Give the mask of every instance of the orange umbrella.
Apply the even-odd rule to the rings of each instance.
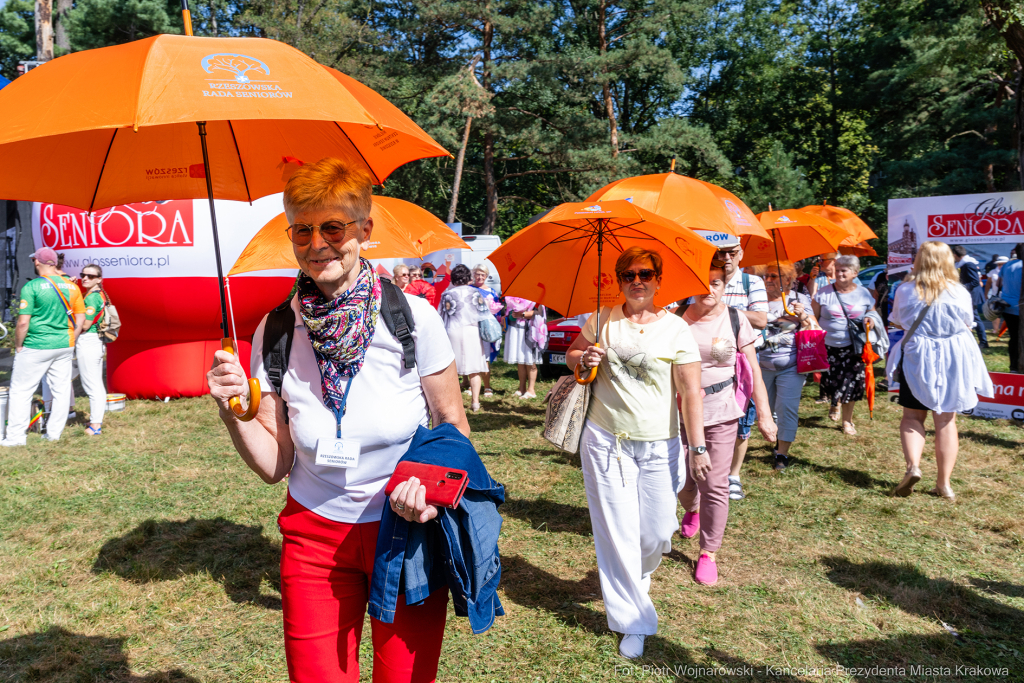
[[[412,203],[392,197],[374,196],[370,216],[374,222],[371,241],[363,246],[363,255],[369,258],[420,258],[429,253],[447,248],[466,249],[472,248],[455,234],[449,227],[428,211]],[[259,230],[242,252],[229,272],[229,276],[254,271],[298,268],[291,243],[286,233],[288,223],[285,214],[281,213]]]
[[[671,172],[667,173],[631,177],[612,182],[591,195],[587,202],[618,200],[627,200],[638,206],[691,229],[742,235],[752,234],[767,238],[767,234],[748,207],[734,195],[723,188]]]
[[[326,68],[285,43],[259,38],[199,38],[188,35],[160,35],[123,45],[68,54],[33,70],[0,93],[0,196],[58,203],[88,210],[143,201],[209,197],[220,292],[224,350],[232,350],[214,199],[251,200],[280,191],[300,160],[334,156],[365,168],[380,182],[397,167],[411,160],[448,154],[398,110],[353,81]],[[253,419],[259,404],[259,383],[251,378],[249,409],[234,399],[231,407],[241,419]],[[191,34],[189,15],[183,0],[186,33]]]
[[[845,255],[864,256],[878,256],[877,252],[866,241],[850,246],[845,244],[847,240],[845,240],[840,244],[839,251],[840,253]]]
[[[549,307],[567,316],[598,310],[598,330],[603,293],[605,305],[621,302],[621,295],[607,293],[615,281],[613,266],[618,254],[635,245],[658,251],[665,262],[662,286],[655,298],[656,303],[663,305],[694,294],[706,293],[708,275],[715,247],[694,232],[629,202],[616,200],[596,203],[567,203],[557,206],[536,222],[515,234],[494,251],[489,258],[499,272],[505,294],[527,299]],[[606,248],[611,252],[606,258],[603,253]]]
[[[873,239],[877,239],[877,236],[871,228],[851,210],[828,205],[810,205],[799,210],[814,214],[827,219],[847,229],[851,235],[840,244],[840,251],[845,254],[860,255],[877,255],[871,247],[865,244],[861,247],[860,243]],[[861,249],[861,251],[847,251],[842,248]],[[873,253],[867,253],[864,249],[869,250]]]
[[[839,243],[849,235],[846,229],[816,215],[796,210],[762,212],[758,216],[761,225],[771,233],[771,238],[748,236],[742,239],[744,255],[741,267],[765,265],[782,260],[794,261],[826,253],[837,251]]]
[[[870,335],[872,324],[871,319],[865,319],[865,326],[867,337],[862,354],[862,359],[865,364],[866,376],[865,383],[866,394],[869,410],[869,416],[873,421],[873,412],[875,400],[875,381],[873,363],[881,358],[879,355],[874,352],[870,339]]]

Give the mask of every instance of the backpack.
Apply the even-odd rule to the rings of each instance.
[[[102,316],[102,321],[99,323],[98,336],[103,343],[112,343],[117,339],[121,325],[121,322],[116,308],[110,300],[105,291],[100,290],[103,303],[100,310],[92,321],[85,326],[85,329],[90,329]]]
[[[269,313],[264,329],[262,355],[265,371],[275,393],[281,397],[284,375],[287,369],[295,328],[295,314],[290,305],[291,296]],[[382,289],[381,315],[388,330],[402,345],[403,364],[406,369],[415,368],[415,341],[412,335],[415,325],[414,319],[407,300],[401,289],[387,278],[381,277]],[[287,408],[284,413],[286,424],[288,421]]]

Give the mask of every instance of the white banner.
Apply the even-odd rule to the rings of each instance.
[[[888,203],[888,265],[890,274],[910,270],[919,245],[925,241],[939,241],[951,244],[979,245],[1000,244],[1013,244],[1024,242],[1024,192],[993,193],[916,198],[890,199]]]
[[[36,248],[48,246],[65,255],[64,271],[75,277],[86,263],[96,263],[102,267],[107,278],[216,277],[216,266],[208,199],[137,203],[89,212],[60,205],[35,203],[33,209],[33,237]],[[226,274],[250,240],[268,221],[283,211],[282,194],[274,194],[251,203],[216,200],[216,206],[223,270]],[[294,270],[253,272],[252,276],[294,276]]]

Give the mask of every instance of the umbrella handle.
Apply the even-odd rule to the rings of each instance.
[[[578,363],[574,369],[574,375],[577,383],[583,385],[589,384],[596,379],[597,367],[590,368],[586,377],[581,378],[579,372],[580,366]],[[600,348],[600,342],[594,345]]]
[[[255,378],[248,378],[248,409],[243,408],[239,397],[234,397],[229,400],[229,406],[234,414],[240,421],[247,422],[252,420],[256,415],[260,406],[261,386],[259,380]],[[222,350],[235,356],[233,340],[225,337],[222,341]]]

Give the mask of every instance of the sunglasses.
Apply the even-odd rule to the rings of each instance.
[[[100,277],[100,274],[80,272],[80,278],[83,279],[95,279]]]
[[[765,280],[772,280],[779,279],[779,275],[775,273],[767,273],[763,276]]]
[[[348,226],[360,222],[357,220],[346,222],[328,221],[320,225],[312,225],[297,223],[289,226],[286,231],[290,240],[298,246],[305,246],[311,243],[315,229],[319,231],[322,238],[326,243],[335,244],[344,241]]]
[[[627,270],[619,274],[619,280],[624,283],[632,283],[638,276],[642,283],[647,283],[654,279],[657,275],[656,271],[652,269],[642,269],[638,271]]]
[[[729,250],[727,251],[723,250],[719,250],[715,253],[719,260],[724,260],[727,256],[731,259],[735,259],[738,255],[738,250]]]

